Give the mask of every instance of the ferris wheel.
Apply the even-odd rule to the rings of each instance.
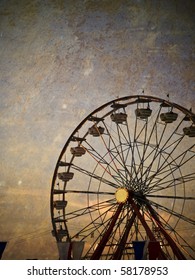
[[[194,206],[195,194],[194,182],[195,178],[195,116],[192,112],[175,103],[152,96],[140,95],[134,95],[113,100],[96,109],[79,124],[70,136],[61,152],[54,172],[51,190],[51,216],[53,228],[52,233],[56,239],[59,251],[60,259],[183,259],[195,259],[195,245],[194,241],[195,223],[195,210]]]

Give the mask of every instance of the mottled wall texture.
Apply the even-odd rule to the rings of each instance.
[[[51,181],[55,165],[60,152],[69,135],[82,119],[99,106],[115,98],[129,95],[140,94],[144,88],[144,94],[158,96],[166,99],[170,94],[170,101],[176,102],[195,111],[195,94],[194,90],[195,54],[194,44],[195,40],[195,1],[185,0],[101,0],[0,0],[0,155],[1,159],[0,178],[0,240],[9,240],[8,245],[4,254],[4,259],[24,259],[29,258],[48,259],[56,259],[58,254],[55,242],[51,234],[50,209],[49,205]]]

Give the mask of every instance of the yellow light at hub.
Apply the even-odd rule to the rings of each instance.
[[[125,203],[127,201],[129,194],[128,195],[128,190],[124,188],[118,188],[115,194],[116,199],[118,203]]]

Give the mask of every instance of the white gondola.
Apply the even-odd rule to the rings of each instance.
[[[53,202],[53,206],[58,210],[60,210],[64,209],[67,205],[67,201],[57,200]]]
[[[85,150],[83,147],[78,146],[76,147],[72,147],[70,148],[71,154],[75,156],[76,157],[80,157],[85,154],[86,151]]]
[[[119,124],[121,124],[126,121],[127,117],[127,114],[123,113],[113,113],[115,114],[111,114],[111,120],[116,123]]]
[[[58,241],[57,244],[58,249],[59,253],[59,259],[62,260],[68,260],[69,258],[71,247],[71,243],[68,241],[62,242],[64,241]]]
[[[104,132],[104,128],[99,126],[100,127],[93,126],[89,128],[88,131],[89,134],[95,137],[97,137],[103,134]]]
[[[183,130],[184,134],[190,137],[195,137],[195,126],[191,126],[189,127],[185,127]]]
[[[149,108],[137,108],[135,111],[136,116],[140,118],[141,119],[146,119],[151,116],[152,112],[153,111]]]
[[[80,260],[81,258],[84,247],[85,242],[83,241],[73,241],[71,242],[72,250],[72,256],[73,260]]]
[[[169,112],[165,113],[162,113],[160,116],[161,121],[165,122],[166,123],[171,123],[177,120],[178,114],[173,112]]]
[[[63,181],[65,182],[71,180],[73,178],[74,174],[75,173],[69,172],[61,172],[63,173],[58,173],[58,178]]]

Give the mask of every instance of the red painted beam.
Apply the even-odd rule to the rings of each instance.
[[[101,238],[100,242],[94,252],[91,258],[91,260],[96,260],[100,259],[100,258],[105,247],[113,230],[113,229],[120,214],[124,204],[120,203],[114,215],[112,216],[110,224],[108,228],[103,235],[102,240]]]
[[[120,260],[122,256],[129,233],[132,226],[135,220],[136,216],[136,215],[134,212],[133,214],[129,220],[127,224],[123,235],[120,242],[119,243],[117,249],[112,258],[114,260]]]
[[[129,203],[131,204],[132,208],[135,212],[137,216],[141,222],[146,231],[147,234],[151,242],[152,241],[157,242],[156,238],[152,231],[145,220],[144,216],[141,214],[138,207],[132,198],[132,196],[129,196]],[[159,258],[162,259],[167,259],[164,253],[160,247]]]
[[[160,230],[164,236],[171,248],[174,254],[178,259],[179,260],[183,260],[187,259],[185,257],[175,242],[172,238],[166,231],[164,228],[164,227],[155,211],[149,203],[149,201],[146,205],[151,214],[153,218],[156,222],[158,225]]]
[[[131,196],[129,196],[129,202],[132,206],[132,208],[141,222],[146,231],[146,232],[148,236],[151,241],[156,241],[156,239],[153,233],[146,222],[143,215],[140,212],[138,207],[134,201],[133,200]]]

